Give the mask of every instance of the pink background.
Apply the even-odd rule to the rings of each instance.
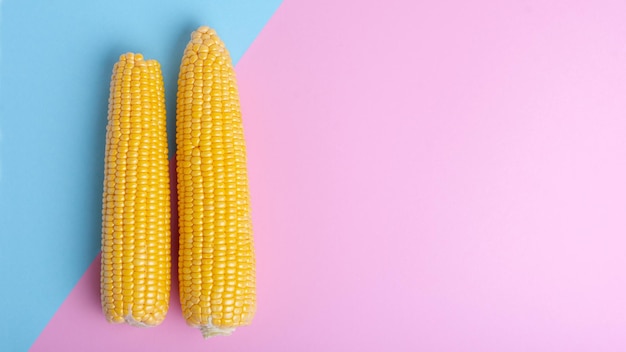
[[[281,6],[237,66],[248,145],[258,263],[259,310],[252,326],[240,329],[231,337],[203,341],[196,329],[186,328],[174,293],[171,310],[163,326],[148,330],[106,324],[99,309],[97,259],[36,342],[31,350],[275,351],[626,351],[626,137],[626,4],[622,1],[341,1],[285,1]]]

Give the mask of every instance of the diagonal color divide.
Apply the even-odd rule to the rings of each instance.
[[[248,147],[258,269],[259,311],[252,326],[238,330],[232,337],[205,341],[183,324],[176,303],[164,326],[150,331],[112,327],[94,328],[89,336],[108,349],[136,349],[129,341],[142,341],[141,348],[231,351],[358,351],[605,352],[626,350],[626,274],[625,239],[626,159],[626,99],[625,5],[619,2],[501,1],[395,1],[377,2],[316,0],[284,2],[237,66]],[[95,324],[98,312],[76,294],[76,307],[59,312]],[[81,290],[93,290],[93,284],[80,282]],[[61,325],[49,331],[64,334]]]
[[[86,334],[105,350],[141,348],[158,350],[273,351],[360,351],[605,352],[626,350],[626,291],[625,258],[626,132],[626,49],[626,9],[621,2],[499,1],[395,1],[375,2],[318,0],[284,2],[237,66],[248,149],[258,267],[259,311],[252,326],[240,329],[231,337],[205,341],[183,324],[175,301],[164,326],[150,331],[102,326],[95,304],[85,301],[96,280],[95,270],[88,273],[61,310],[59,324],[88,314],[93,333]],[[61,325],[53,325],[42,335],[43,343],[64,332]],[[59,349],[72,349],[69,341]]]
[[[97,269],[92,265],[32,349],[70,349],[264,351],[428,351],[539,352],[620,351],[626,349],[626,277],[624,273],[626,174],[625,154],[626,68],[624,4],[618,1],[570,2],[535,0],[508,2],[493,0],[392,1],[378,2],[317,0],[284,2],[237,66],[248,149],[258,267],[259,310],[253,325],[228,338],[203,341],[193,329],[185,327],[175,303],[164,326],[149,330],[104,325],[97,307]],[[83,322],[91,331],[76,329]],[[87,337],[71,335],[77,330]]]
[[[168,107],[170,152],[173,148],[176,82],[180,58],[191,31],[203,23],[216,28],[228,46],[235,61],[239,59],[280,4],[280,0],[260,1],[248,0],[226,1],[191,0],[183,3],[175,1],[154,2],[143,0],[129,2],[122,0],[84,2],[71,0],[48,2],[26,2],[15,0],[1,1],[0,131],[0,265],[4,290],[0,305],[4,318],[0,324],[0,350],[25,351],[33,342],[98,253],[99,246],[104,144],[109,79],[113,64],[123,52],[135,51],[160,61],[164,72]]]

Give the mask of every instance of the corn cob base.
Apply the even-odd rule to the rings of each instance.
[[[207,339],[208,338],[216,336],[228,336],[232,334],[235,330],[237,328],[233,327],[221,327],[213,326],[211,322],[210,322],[206,325],[204,325],[199,327],[201,331],[203,338]]]

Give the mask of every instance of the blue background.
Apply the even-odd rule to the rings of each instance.
[[[181,56],[190,34],[198,25],[209,25],[216,29],[229,48],[236,63],[280,4],[280,0],[257,1],[251,0],[221,1],[130,1],[126,0],[88,1],[65,0],[52,1],[5,0],[1,4],[0,29],[0,263],[2,282],[0,301],[0,349],[4,351],[23,351],[31,345],[97,254],[100,248],[101,204],[105,134],[109,81],[113,64],[121,54],[129,51],[142,53],[146,58],[160,60],[165,80],[170,156],[173,152],[176,82]]]

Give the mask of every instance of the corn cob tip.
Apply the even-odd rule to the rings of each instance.
[[[208,33],[210,30],[211,29],[207,26],[200,26],[196,31],[200,33]]]
[[[210,324],[199,327],[205,340],[206,339],[216,336],[228,336],[232,334],[235,330],[234,326],[229,328],[228,327],[224,328],[217,327]]]
[[[147,66],[151,67],[160,68],[159,62],[155,59],[145,60],[143,54],[137,53],[128,52],[119,56],[119,61],[130,62],[137,66]]]
[[[192,43],[196,44],[200,44],[203,40],[211,38],[219,39],[215,30],[207,26],[200,26],[194,31],[193,31],[191,35]]]
[[[143,56],[141,53],[137,53],[127,52],[127,53],[120,55],[119,60],[122,61],[139,61],[143,60]]]

